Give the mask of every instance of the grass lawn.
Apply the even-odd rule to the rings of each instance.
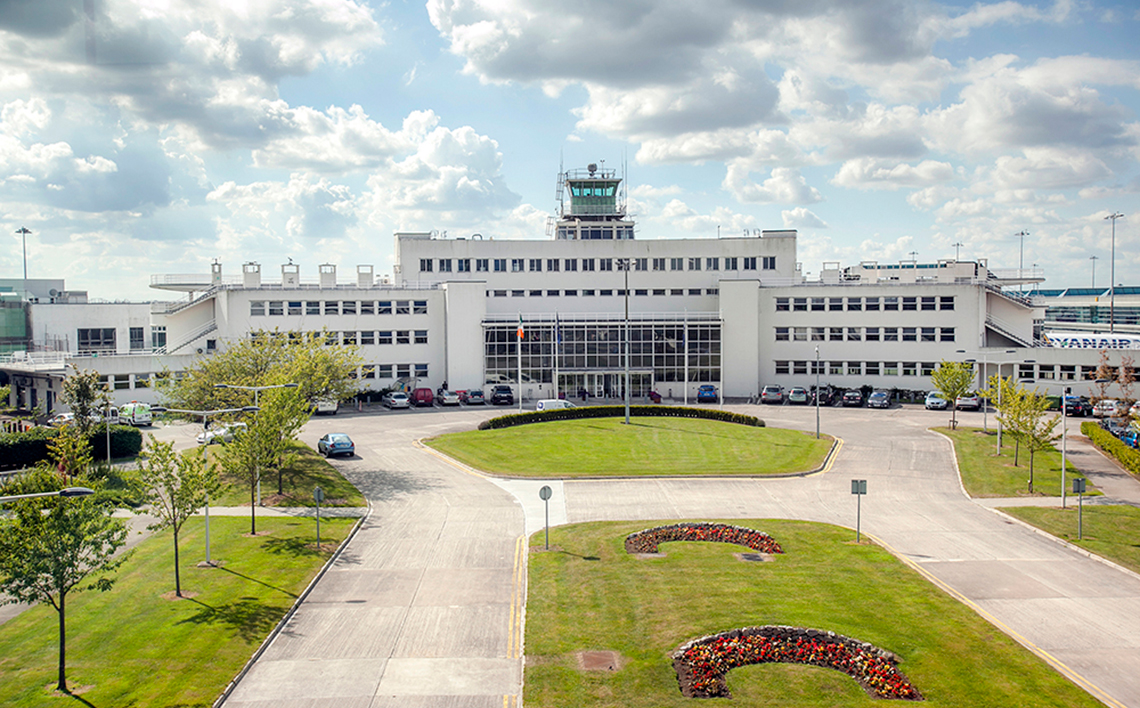
[[[1078,501],[1076,496],[1068,496],[1069,508],[1051,507],[1034,507],[1002,508],[1003,512],[1029,523],[1051,534],[1113,561],[1136,572],[1140,572],[1140,547],[1135,543],[1140,536],[1140,509],[1128,506],[1085,505],[1083,511],[1083,540],[1077,540],[1078,530]]]
[[[807,522],[767,520],[727,521],[767,532],[783,545],[785,553],[766,563],[743,563],[732,555],[748,549],[724,544],[679,542],[661,545],[664,558],[638,558],[625,553],[623,543],[626,534],[668,522],[598,522],[550,529],[551,552],[543,552],[542,533],[532,538],[526,620],[524,701],[528,708],[599,707],[658,708],[695,706],[698,702],[681,696],[669,654],[685,640],[744,626],[779,624],[828,630],[874,644],[901,657],[899,667],[933,706],[1097,706],[1101,704],[969,609],[948,596],[878,546],[854,543],[851,530]],[[799,665],[767,664],[734,669],[727,676],[734,698],[700,700],[700,705],[752,708],[759,706],[885,706],[883,701],[869,697],[852,679],[836,671]],[[624,662],[617,672],[579,670],[577,653],[589,650],[619,651]]]
[[[1022,447],[1017,466],[1014,466],[1014,442],[1010,436],[1003,436],[1001,456],[996,455],[996,432],[988,432],[975,428],[959,428],[953,432],[943,426],[931,429],[953,439],[963,485],[972,498],[1030,496],[1028,481],[1030,477],[1028,452]],[[1047,450],[1034,455],[1034,496],[1061,496],[1061,454],[1059,450]],[[1071,478],[1082,475],[1067,459],[1066,483],[1071,487]],[[1089,496],[1101,495],[1089,483]]]
[[[454,433],[427,440],[426,444],[471,466],[491,473],[522,477],[721,475],[762,475],[808,471],[821,464],[832,444],[832,438],[818,439],[799,431],[754,427],[709,420],[678,418],[632,418],[629,426],[619,417],[528,424],[507,429]]]
[[[56,613],[50,607],[36,606],[0,626],[0,706],[15,707],[88,705],[103,708],[122,706],[210,706],[307,585],[354,524],[354,519],[321,519],[322,550],[315,547],[315,519],[260,519],[258,537],[245,536],[249,522],[242,518],[211,518],[211,557],[224,563],[221,568],[203,569],[195,566],[204,556],[204,526],[201,519],[189,520],[180,538],[183,594],[195,593],[191,599],[170,599],[174,589],[172,541],[168,531],[142,542],[118,574],[114,588],[106,593],[91,591],[70,595],[67,606],[67,661],[69,686],[82,700],[53,697],[58,657]]]
[[[318,485],[324,490],[326,499],[321,506],[357,507],[366,505],[363,495],[317,452],[303,443],[294,440],[292,450],[296,457],[295,461],[283,470],[282,481],[282,494],[277,494],[278,480],[275,472],[262,476],[261,489],[263,505],[286,507],[308,507],[315,506],[313,491]],[[225,488],[221,496],[211,502],[217,506],[248,506],[250,502],[250,484],[248,479],[227,475],[223,470],[222,479]],[[211,459],[216,459],[215,445],[210,451]]]

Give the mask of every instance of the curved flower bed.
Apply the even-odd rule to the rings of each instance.
[[[780,544],[766,533],[752,529],[717,523],[682,523],[654,528],[630,534],[625,541],[626,553],[656,553],[660,543],[676,541],[695,541],[718,542],[740,545],[765,553],[783,553]]]
[[[897,659],[893,654],[869,644],[830,632],[796,627],[764,626],[737,629],[689,641],[679,647],[672,656],[682,694],[688,697],[731,697],[725,678],[726,672],[737,667],[761,663],[800,663],[838,670],[852,677],[873,697],[893,699],[923,700],[922,695],[896,667]]]

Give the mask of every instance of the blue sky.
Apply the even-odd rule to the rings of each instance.
[[[555,202],[556,171],[600,161],[627,172],[631,210],[639,224],[638,238],[714,238],[756,229],[797,228],[804,272],[817,273],[822,262],[947,258],[988,258],[991,267],[1017,267],[1024,230],[1024,266],[1044,267],[1048,286],[1088,286],[1095,255],[1097,285],[1108,285],[1111,212],[1124,212],[1116,227],[1116,282],[1140,284],[1136,199],[1140,189],[1140,15],[1134,5],[1093,2],[947,4],[890,0],[706,0],[582,0],[571,5],[530,0],[391,0],[101,0],[90,18],[77,0],[0,0],[0,212],[11,246],[0,250],[0,275],[18,276],[22,267],[17,228],[28,227],[28,275],[62,278],[96,298],[137,300],[168,297],[147,287],[152,273],[204,273],[215,258],[234,276],[245,261],[258,261],[269,275],[290,257],[313,279],[319,263],[336,263],[347,281],[360,263],[391,271],[394,230],[442,231],[507,239],[542,238]]]

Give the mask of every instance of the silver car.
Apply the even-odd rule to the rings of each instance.
[[[394,391],[386,393],[382,400],[383,405],[390,409],[401,408],[410,408],[410,400],[406,392]]]

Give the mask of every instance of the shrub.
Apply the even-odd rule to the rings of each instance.
[[[58,429],[46,427],[35,427],[23,432],[0,434],[0,468],[20,468],[31,467],[48,458],[47,443],[58,434]],[[132,426],[118,425],[111,427],[111,452],[113,458],[124,458],[137,456],[142,447],[142,433]],[[106,459],[106,431],[100,427],[93,431],[89,440],[92,446],[92,457],[97,460]]]
[[[624,416],[624,406],[608,405],[606,406],[588,406],[529,412],[505,415],[485,421],[479,425],[479,430],[495,430],[533,423],[596,418],[617,417]],[[756,417],[714,409],[694,408],[671,406],[630,405],[630,417],[678,417],[707,419],[755,427],[765,427],[764,421]]]
[[[1140,452],[1129,447],[1123,442],[1094,422],[1086,421],[1081,424],[1081,432],[1089,438],[1097,447],[1116,458],[1127,470],[1134,474],[1140,475]]]
[[[782,554],[783,550],[779,543],[768,534],[757,530],[720,523],[704,522],[700,523],[682,523],[654,528],[630,534],[625,541],[626,553],[657,553],[659,544],[674,541],[688,541],[719,542],[740,545],[765,553]]]

